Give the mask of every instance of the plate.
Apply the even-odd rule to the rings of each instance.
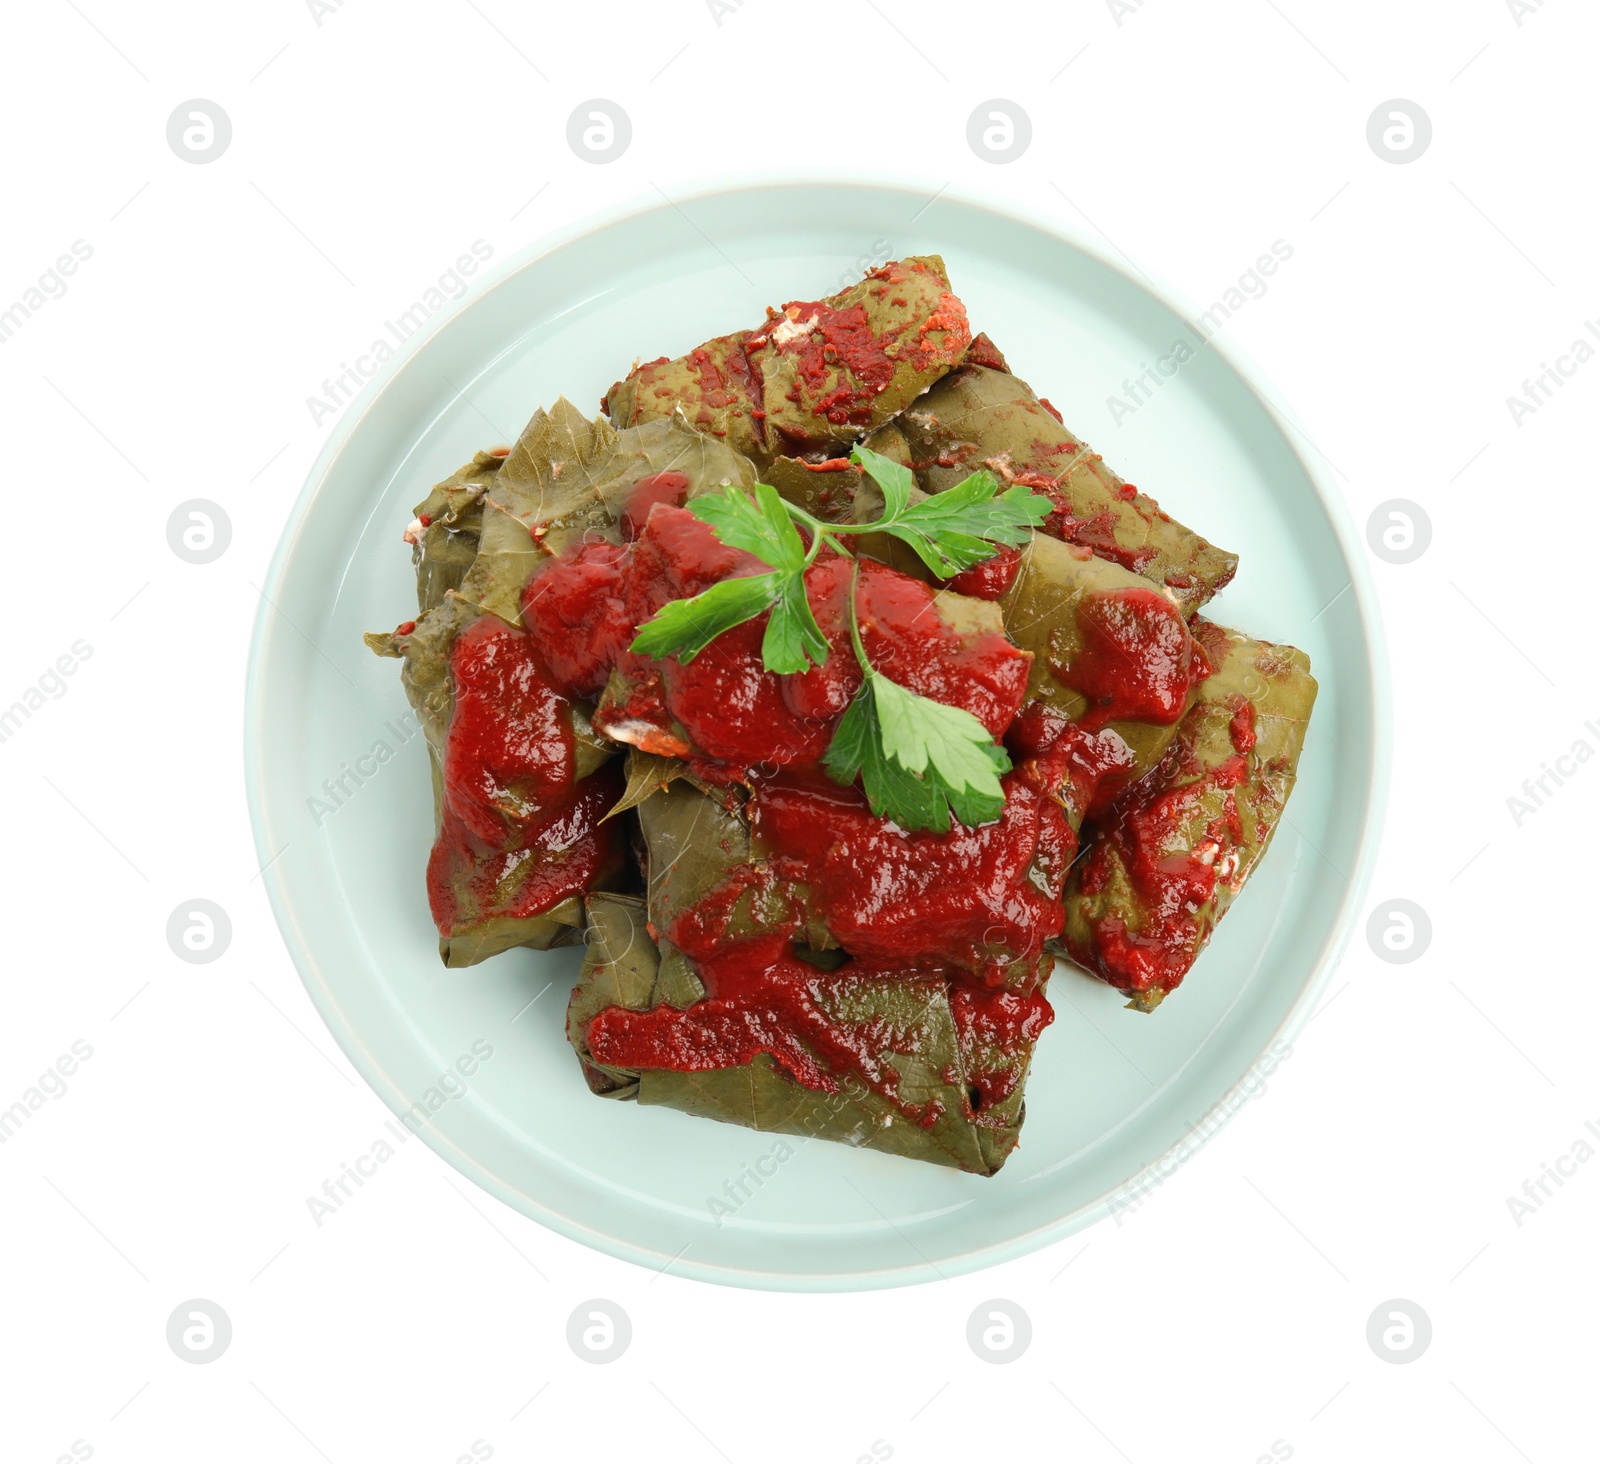
[[[612,212],[528,250],[410,338],[346,413],[309,477],[276,553],[251,649],[246,715],[246,773],[255,835],[277,921],[313,1001],[345,1053],[392,1110],[465,1176],[528,1216],[611,1255],[713,1282],[797,1290],[868,1288],[946,1277],[1026,1253],[1141,1199],[1283,1061],[1353,926],[1373,858],[1386,775],[1387,689],[1376,613],[1358,540],[1312,449],[1252,367],[1218,339],[1166,374],[1195,312],[1082,237],[955,188],[842,179],[725,182]],[[416,602],[402,530],[428,487],[484,446],[512,442],[535,407],[564,393],[589,410],[638,355],[675,354],[762,316],[763,306],[840,289],[884,257],[941,252],[974,323],[1116,468],[1208,538],[1241,554],[1239,578],[1214,602],[1216,619],[1307,650],[1322,687],[1295,793],[1270,853],[1180,991],[1151,1017],[1127,1010],[1115,992],[1063,966],[1049,987],[1058,1018],[1037,1047],[1020,1146],[992,1180],[823,1142],[803,1142],[591,1096],[563,1037],[564,1005],[582,953],[515,951],[463,972],[441,967],[422,885],[432,815],[425,743],[401,693],[397,664],[370,656],[360,635],[405,620]],[[1160,381],[1127,413],[1108,404],[1145,370]]]

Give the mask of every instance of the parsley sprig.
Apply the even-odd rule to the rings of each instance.
[[[721,633],[769,612],[762,648],[764,669],[781,674],[801,673],[825,661],[830,647],[814,616],[806,592],[804,574],[825,547],[853,559],[843,540],[850,535],[882,532],[909,546],[935,575],[946,579],[991,557],[999,547],[1024,544],[1053,505],[1020,485],[1001,493],[994,475],[980,470],[947,491],[911,503],[914,476],[909,468],[859,445],[850,456],[876,483],[884,499],[884,513],[872,523],[840,524],[823,521],[784,499],[769,484],[756,484],[753,499],[737,486],[691,500],[687,507],[730,546],[744,550],[770,566],[769,572],[723,580],[698,596],[671,602],[641,627],[630,648],[637,653],[689,662]],[[1010,768],[1009,757],[972,713],[917,695],[873,666],[862,642],[856,604],[859,569],[853,566],[847,624],[864,681],[835,731],[823,765],[830,776],[845,786],[860,778],[872,811],[909,829],[949,830],[951,813],[968,825],[994,820],[1004,807],[1000,776]],[[809,531],[809,548],[798,530]]]

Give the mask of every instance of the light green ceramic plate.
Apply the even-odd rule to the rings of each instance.
[[[1114,423],[1107,397],[1193,336],[1190,311],[1084,239],[954,189],[833,180],[745,181],[615,211],[526,252],[416,334],[346,413],[312,472],[276,555],[251,653],[245,749],[254,829],[278,921],[314,1002],[350,1059],[393,1110],[414,1112],[427,1143],[484,1189],[549,1227],[639,1264],[724,1283],[807,1290],[885,1286],[951,1275],[1019,1255],[1090,1224],[1207,1134],[1308,1014],[1352,926],[1372,863],[1385,776],[1387,684],[1374,605],[1356,538],[1312,448],[1272,405],[1270,389],[1223,341],[1213,341],[1133,413]],[[432,816],[425,751],[402,696],[396,665],[366,653],[360,633],[406,619],[415,602],[403,528],[426,488],[482,447],[511,441],[535,408],[563,393],[590,410],[636,357],[675,353],[759,318],[765,305],[832,292],[884,257],[939,251],[973,319],[1115,468],[1242,562],[1237,581],[1214,604],[1217,619],[1307,649],[1322,687],[1287,825],[1183,988],[1152,1017],[1125,1010],[1117,994],[1064,967],[1050,985],[1058,1019],[1037,1048],[1021,1147],[991,1181],[816,1141],[783,1158],[774,1139],[747,1130],[591,1097],[562,1035],[564,1008],[579,954],[519,951],[457,973],[440,967],[422,884]]]

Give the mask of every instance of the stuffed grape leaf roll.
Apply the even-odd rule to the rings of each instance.
[[[1150,1011],[1182,981],[1215,927],[1261,861],[1289,799],[1317,688],[1304,653],[1291,647],[1268,644],[1199,619],[1194,632],[1214,667],[1158,766],[1123,791],[1097,817],[1098,834],[1068,883],[1063,947],[1073,960],[1131,996],[1130,1005]]]
[[[711,340],[682,357],[649,361],[612,386],[602,404],[613,422],[626,428],[683,410],[690,424],[763,466],[777,455],[826,454],[834,445],[856,441],[887,422],[960,361],[972,342],[965,309],[951,292],[943,262],[937,255],[888,262],[845,291],[826,299],[790,301],[758,327]]]
[[[1114,474],[1096,453],[1064,427],[1058,415],[1021,379],[990,367],[969,364],[947,375],[866,445],[914,468],[922,487],[932,494],[951,487],[985,466],[1006,482],[1026,485],[1055,501],[1056,511],[1045,523],[1045,531],[1138,573],[1171,590],[1186,613],[1192,613],[1233,578],[1238,557],[1212,545],[1162,511],[1157,502]]]
[[[829,1139],[989,1175],[997,1171],[1016,1143],[1023,1116],[1022,1088],[1036,1039],[1051,1017],[1043,994],[975,989],[937,970],[873,967],[834,948],[812,946],[792,927],[786,903],[763,878],[742,808],[728,795],[680,781],[640,805],[650,876],[649,903],[605,893],[589,898],[588,953],[568,1011],[568,1033],[593,1091],[771,1132]]]
[[[1022,552],[1013,579],[998,601],[1009,638],[1033,654],[1027,699],[1010,741],[1035,754],[1052,745],[1066,758],[1062,796],[1075,830],[1097,801],[1159,763],[1211,665],[1172,596],[1144,578],[1077,545],[1037,532]]]

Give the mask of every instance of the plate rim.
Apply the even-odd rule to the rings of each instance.
[[[585,1224],[511,1186],[431,1125],[419,1135],[445,1162],[516,1212],[599,1252],[649,1269],[703,1282],[767,1291],[830,1292],[884,1289],[952,1278],[1020,1258],[1103,1220],[1146,1178],[1182,1152],[1192,1158],[1246,1105],[1238,1099],[1264,1056],[1280,1044],[1290,1044],[1310,1019],[1357,926],[1379,855],[1390,782],[1392,695],[1386,639],[1376,588],[1350,511],[1324,465],[1301,448],[1313,441],[1249,353],[1219,333],[1204,341],[1258,403],[1309,481],[1331,526],[1350,579],[1365,651],[1366,689],[1372,711],[1368,752],[1371,768],[1359,829],[1355,867],[1307,978],[1285,1016],[1243,1073],[1215,1102],[1202,1135],[1185,1134],[1109,1191],[1044,1224],[942,1260],[837,1272],[765,1270],[672,1257]],[[251,832],[273,916],[297,974],[325,1026],[371,1090],[398,1116],[410,1104],[342,1010],[297,922],[267,835],[263,683],[276,599],[311,512],[338,459],[396,377],[461,313],[540,260],[620,224],[717,195],[823,188],[898,193],[950,201],[1027,228],[1081,252],[1187,322],[1198,317],[1197,304],[1171,282],[1068,222],[1032,212],[1005,197],[965,183],[861,170],[800,168],[713,174],[675,185],[675,197],[642,191],[547,233],[500,261],[404,342],[368,381],[324,442],[286,518],[270,561],[248,648],[243,712],[245,789]]]

